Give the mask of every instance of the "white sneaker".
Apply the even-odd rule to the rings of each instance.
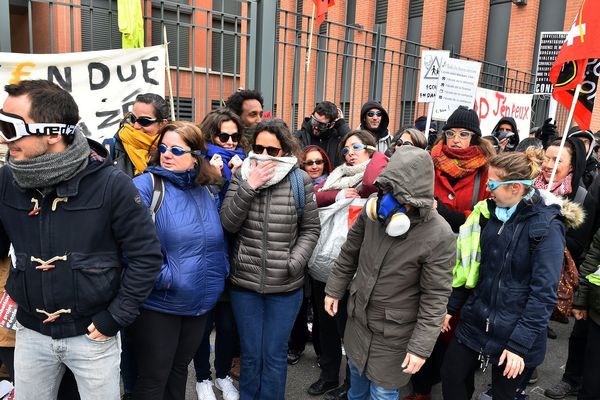
[[[213,385],[212,381],[207,379],[201,382],[197,382],[196,385],[196,390],[198,398],[198,400],[216,400],[216,398],[212,388],[214,386]]]
[[[217,378],[215,382],[215,386],[222,391],[223,396],[223,400],[239,400],[239,393],[234,385],[231,377],[227,375],[224,379]]]

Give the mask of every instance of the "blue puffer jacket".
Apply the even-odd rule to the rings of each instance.
[[[492,215],[481,232],[481,264],[478,283],[471,292],[463,288],[454,288],[448,306],[449,314],[461,313],[460,322],[456,332],[456,338],[470,349],[490,357],[490,362],[498,363],[499,356],[506,349],[523,357],[527,367],[535,367],[543,361],[546,349],[547,325],[557,301],[557,289],[560,276],[565,245],[565,229],[559,216],[560,208],[556,205],[546,205],[536,192],[530,202],[521,201],[512,217],[504,224],[496,218],[494,211],[496,206],[492,199],[487,202]]]
[[[150,173],[164,177],[165,194],[163,203],[156,216],[155,223],[163,255],[163,264],[153,290],[142,307],[147,309],[170,314],[189,316],[204,314],[213,308],[224,287],[224,282],[229,272],[229,266],[225,241],[217,206],[217,200],[206,186],[193,186],[194,174],[193,170],[182,172],[172,172],[159,167],[150,167],[141,175],[135,178],[134,182],[147,206],[151,203],[153,188]]]

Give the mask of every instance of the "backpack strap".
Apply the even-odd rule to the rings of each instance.
[[[474,186],[472,198],[472,205],[471,209],[473,209],[478,202],[478,197],[480,186],[481,175],[481,171],[479,168],[475,175],[474,182]]]
[[[149,209],[151,213],[152,221],[155,222],[156,215],[160,208],[162,204],[164,199],[165,187],[163,178],[161,176],[150,173],[151,178],[152,180],[153,190],[151,203]]]
[[[305,189],[303,180],[302,175],[299,168],[295,167],[288,175],[290,181],[292,192],[294,199],[299,220],[303,219],[302,218],[305,205]]]
[[[112,138],[106,138],[102,143],[105,148],[108,152],[112,160],[114,161],[115,157],[115,145],[116,141],[115,137],[110,137]]]

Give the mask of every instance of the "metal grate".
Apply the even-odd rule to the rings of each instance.
[[[416,18],[421,17],[423,16],[424,4],[424,0],[412,0],[410,1],[409,10],[409,19],[412,18]]]
[[[178,98],[174,98],[174,108],[176,120],[181,121],[194,121],[193,99],[181,97],[176,97]],[[169,97],[166,97],[167,102],[170,102]]]
[[[117,0],[94,0],[93,3],[89,0],[81,0],[81,22],[82,44],[82,51],[118,49],[122,47],[121,33],[119,33],[117,15]]]
[[[377,0],[376,3],[375,24],[384,24],[387,22],[388,0]]]
[[[464,10],[465,2],[465,0],[448,0],[447,3],[447,12],[455,11]]]
[[[190,51],[190,26],[192,11],[187,6],[187,0],[170,0],[170,3],[160,2],[152,2],[152,45],[158,45],[163,43],[163,22],[166,27],[169,53],[169,63],[171,66],[190,67],[189,55]]]

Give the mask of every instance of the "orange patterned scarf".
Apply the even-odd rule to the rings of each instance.
[[[453,149],[440,142],[432,148],[431,154],[435,168],[454,178],[461,178],[469,175],[473,173],[478,169],[487,163],[487,159],[483,150],[478,146],[470,146],[464,149]]]

